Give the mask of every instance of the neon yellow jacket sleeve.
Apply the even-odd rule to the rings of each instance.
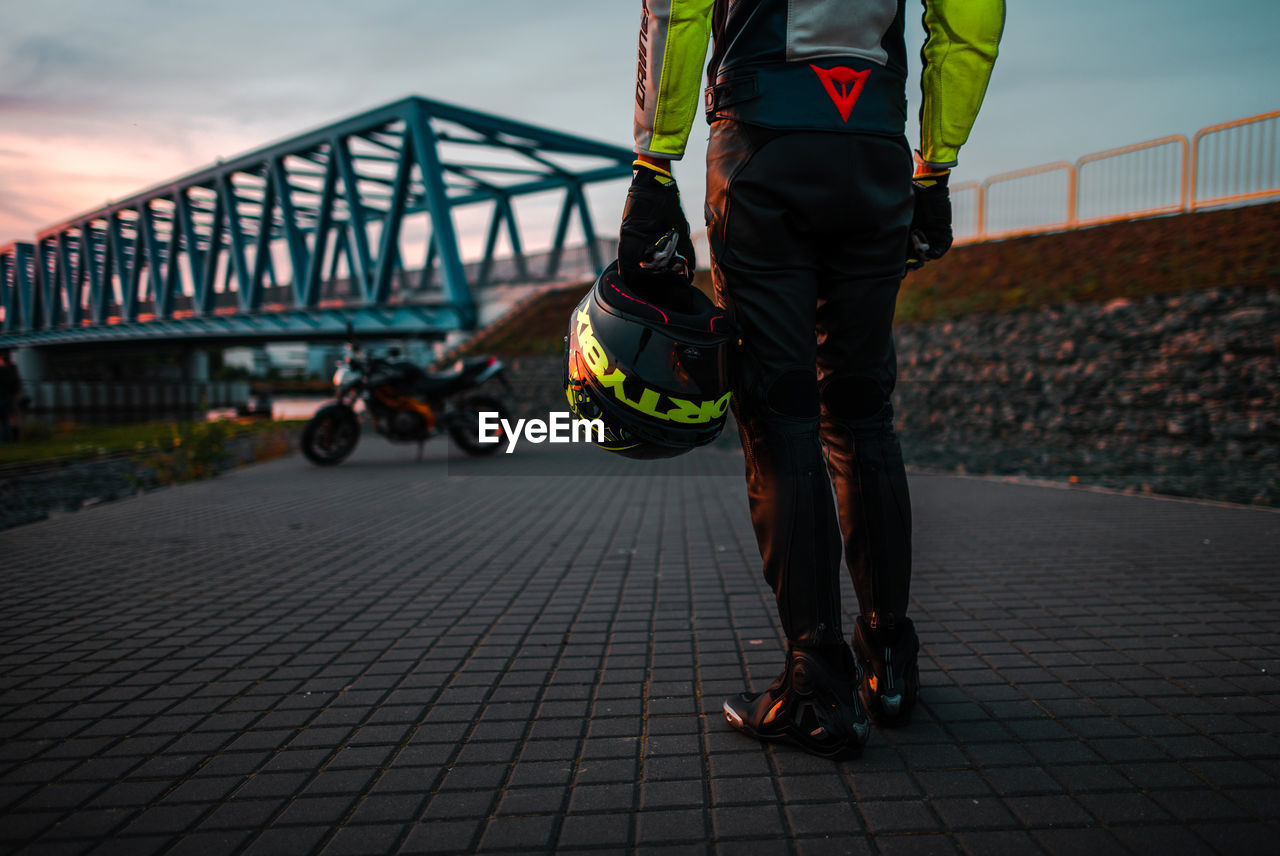
[[[921,88],[923,98],[920,116],[921,156],[926,165],[941,168],[956,166],[959,148],[966,142],[984,97],[1002,33],[1005,13],[1003,0],[923,0],[926,40],[922,50]]]
[[[634,132],[637,152],[677,160],[683,155],[695,115],[700,104],[702,69],[706,55],[714,0],[644,0],[638,54]]]

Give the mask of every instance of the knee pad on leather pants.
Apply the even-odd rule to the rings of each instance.
[[[879,383],[868,377],[839,377],[826,382],[822,387],[821,400],[823,409],[830,417],[852,423],[869,421],[874,424],[877,418],[884,419],[883,410],[890,405],[889,398]],[[891,409],[887,417],[891,423],[892,416]]]
[[[798,419],[817,419],[820,413],[819,389],[816,377],[813,371],[795,369],[784,373],[772,381],[767,390],[766,397],[766,407],[776,415]]]

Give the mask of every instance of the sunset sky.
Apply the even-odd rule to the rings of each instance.
[[[410,94],[420,94],[629,146],[639,0],[369,0],[361,4],[285,0],[224,0],[218,4],[148,0],[9,2],[0,29],[0,246],[87,209],[271,141]],[[982,115],[961,160],[957,179],[981,179],[990,174],[1174,133],[1190,134],[1205,125],[1279,108],[1280,56],[1273,43],[1280,26],[1280,4],[1270,0],[1169,0],[1160,4],[1090,0],[1073,3],[1010,0],[1004,43]],[[677,168],[690,221],[699,229],[706,127],[699,117],[686,163]],[[598,225],[604,234],[615,230],[625,186],[620,185],[595,200]],[[919,4],[907,3],[912,57],[919,50]],[[919,105],[913,81],[911,114]]]

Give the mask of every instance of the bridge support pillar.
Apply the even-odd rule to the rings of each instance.
[[[50,373],[46,353],[40,348],[28,346],[18,348],[14,354],[14,362],[24,383],[34,383],[48,380]]]
[[[198,348],[184,352],[184,380],[202,383],[208,382],[210,376],[209,367],[209,355],[207,351]]]
[[[265,346],[257,345],[252,348],[251,355],[252,362],[251,369],[251,374],[255,377],[260,377],[266,375],[270,371],[271,365],[271,361]]]

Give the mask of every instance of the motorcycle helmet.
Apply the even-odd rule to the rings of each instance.
[[[631,289],[623,282],[616,261],[603,272],[572,313],[565,342],[564,385],[571,412],[577,418],[604,422],[604,439],[595,443],[602,448],[637,460],[673,457],[714,441],[723,428],[731,396],[730,387],[732,349],[738,340],[728,315],[700,291],[683,283],[673,288]]]

